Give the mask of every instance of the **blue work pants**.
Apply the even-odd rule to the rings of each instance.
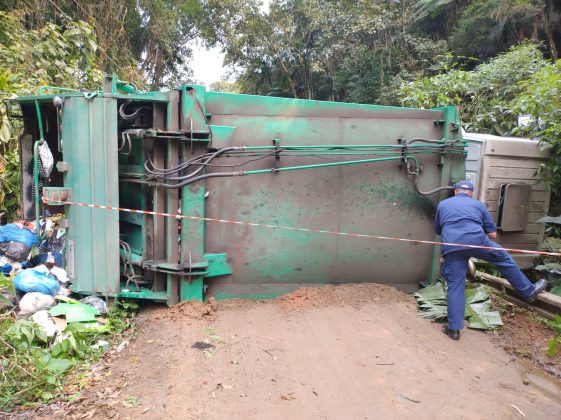
[[[534,289],[533,285],[529,280],[521,271],[510,255],[506,251],[469,248],[463,250],[449,253],[444,256],[445,261],[441,268],[441,274],[447,281],[448,329],[459,330],[463,328],[464,324],[465,300],[465,284],[469,258],[472,257],[484,260],[495,265],[500,271],[503,277],[508,280],[522,298],[526,298],[530,296]],[[497,247],[501,247],[497,244],[489,240],[484,246]]]

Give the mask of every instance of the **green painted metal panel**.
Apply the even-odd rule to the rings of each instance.
[[[71,189],[71,201],[119,206],[117,147],[115,136],[117,129],[117,102],[109,98],[95,98],[89,101],[83,97],[71,97],[65,99],[63,124],[64,142],[63,156],[68,165],[68,170],[64,175],[64,187]],[[73,250],[73,282],[77,291],[93,292],[105,295],[114,296],[119,293],[119,213],[110,211],[66,205],[66,214],[70,224],[67,234]]]
[[[204,254],[204,258],[209,264],[208,269],[208,273],[205,277],[213,277],[218,276],[229,275],[233,273],[233,271],[228,261],[228,255],[224,253],[222,254]]]
[[[207,179],[206,215],[213,218],[344,232],[434,240],[433,217],[440,196],[424,197],[414,191],[413,180],[397,162],[379,162],[272,174],[266,173],[249,177]],[[210,252],[227,252],[233,275],[207,280],[210,294],[222,297],[241,296],[272,296],[294,289],[295,285],[354,282],[376,282],[390,284],[405,290],[414,290],[431,275],[435,247],[377,240],[207,222],[205,229],[205,251]],[[440,140],[461,139],[461,134],[453,131],[454,109],[424,110],[225,94],[208,92],[206,98],[206,108],[212,125],[235,127],[233,134],[212,140],[215,147],[272,145],[273,139],[278,139],[281,146],[297,145],[398,144],[398,139],[422,138]],[[450,184],[455,175],[464,172],[463,155],[452,157],[433,153],[418,157],[424,166],[420,184],[423,191]],[[281,157],[282,167],[324,163],[325,157],[294,157]],[[244,166],[244,170],[268,170],[274,166],[272,157]],[[360,155],[330,157],[332,161],[370,158]],[[236,158],[221,158],[215,164],[235,164]]]
[[[152,210],[201,217],[333,231],[434,240],[432,224],[437,202],[447,196],[446,192],[427,197],[418,194],[400,156],[387,151],[374,156],[368,149],[357,147],[351,152],[339,149],[344,145],[396,145],[419,137],[442,142],[458,139],[457,154],[433,152],[415,155],[423,168],[419,184],[422,191],[448,185],[464,176],[464,158],[457,111],[453,107],[425,110],[206,92],[202,86],[185,86],[175,91],[130,95],[105,93],[88,98],[79,93],[65,93],[63,120],[64,158],[70,168],[64,175],[64,187],[70,189],[73,201]],[[241,297],[272,297],[301,286],[351,282],[380,282],[408,290],[416,290],[418,282],[430,281],[439,272],[438,251],[431,246],[235,224],[168,218],[67,206],[69,251],[77,291],[159,300],[172,304],[180,300],[203,300],[206,290],[218,298]],[[250,154],[275,146],[310,146],[306,153],[266,158],[242,166],[251,176],[209,179],[173,191],[128,180],[117,181],[125,173],[143,174],[145,157],[150,154],[157,165],[169,168],[206,151],[210,147],[247,146],[242,156],[218,157],[213,165],[242,163]],[[152,128],[182,135],[180,141],[163,138],[133,138],[131,153],[117,153],[124,125],[118,122],[118,106],[130,98],[150,110],[142,126],[151,120]],[[119,239],[131,245],[133,265],[154,285],[138,289],[130,283],[126,292],[120,288]],[[275,165],[309,169],[270,172]],[[311,146],[330,146],[321,156]],[[207,173],[224,171],[218,167],[208,167]],[[363,161],[354,165],[342,164],[350,160]],[[52,94],[38,99],[52,102]],[[32,104],[36,96],[20,100]],[[128,122],[124,127],[136,127],[136,122]]]

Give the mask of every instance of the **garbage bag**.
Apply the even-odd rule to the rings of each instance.
[[[67,283],[69,281],[66,270],[56,266],[52,268],[51,267],[50,274],[55,276],[59,282],[63,283]]]
[[[4,274],[5,275],[10,275],[13,269],[12,263],[0,261],[0,273]]]
[[[37,237],[33,232],[28,229],[22,228],[13,223],[0,226],[0,243],[5,242],[18,242],[22,243],[31,248],[35,245],[39,244],[39,241]]]
[[[47,262],[54,262],[55,265],[62,268],[63,262],[62,254],[59,252],[49,252],[47,253],[41,253],[32,258],[31,261],[34,265],[43,264]]]
[[[19,268],[17,267],[21,265],[10,258],[6,256],[0,255],[0,273],[3,273],[7,275],[10,275],[14,269]]]
[[[97,296],[92,295],[84,298],[80,300],[80,302],[91,306],[98,310],[100,314],[106,314],[107,312],[107,306],[105,301],[99,297]]]
[[[30,292],[25,294],[19,302],[19,306],[20,310],[18,316],[25,316],[33,314],[38,311],[48,309],[56,305],[56,301],[52,296],[48,295],[38,292]]]
[[[56,295],[60,287],[58,282],[52,277],[46,274],[31,268],[24,270],[14,278],[13,284],[16,289],[25,292],[37,292],[53,296]]]
[[[33,314],[32,318],[34,322],[42,327],[46,332],[48,337],[52,337],[56,335],[62,331],[58,328],[51,318],[49,314],[46,310],[41,310]]]
[[[2,253],[13,260],[19,262],[26,261],[31,251],[31,247],[26,246],[24,243],[20,242],[11,241],[9,242],[0,242],[0,253]]]
[[[49,147],[46,141],[45,141],[39,146],[38,150],[41,162],[40,172],[43,177],[48,178],[52,171],[54,164],[54,159]]]

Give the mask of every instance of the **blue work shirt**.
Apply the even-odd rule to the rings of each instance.
[[[497,231],[496,226],[489,212],[483,203],[470,197],[467,194],[462,193],[442,201],[438,204],[434,226],[435,232],[441,235],[441,241],[443,242],[473,245],[488,245],[490,241],[486,234]],[[442,255],[457,251],[465,250],[465,247],[442,245],[441,250]]]

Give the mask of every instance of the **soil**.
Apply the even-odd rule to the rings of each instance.
[[[516,311],[512,317],[504,316],[505,326],[498,334],[464,329],[460,341],[452,341],[440,331],[441,325],[419,317],[414,299],[390,287],[372,284],[302,289],[270,301],[225,301],[202,304],[184,303],[173,308],[151,307],[141,312],[138,318],[138,334],[128,347],[94,368],[90,384],[77,402],[54,405],[42,413],[42,418],[219,419],[408,419],[483,419],[552,418],[561,411],[561,381],[523,358],[542,354],[551,332],[526,313]],[[548,367],[559,369],[561,361],[558,356]]]
[[[500,311],[504,325],[501,329],[488,333],[493,335],[494,342],[500,345],[505,351],[514,356],[528,360],[549,374],[561,380],[561,353],[553,357],[547,356],[547,349],[549,340],[553,337],[553,331],[545,325],[546,319],[517,305],[505,300],[498,296],[494,296],[493,306]]]

